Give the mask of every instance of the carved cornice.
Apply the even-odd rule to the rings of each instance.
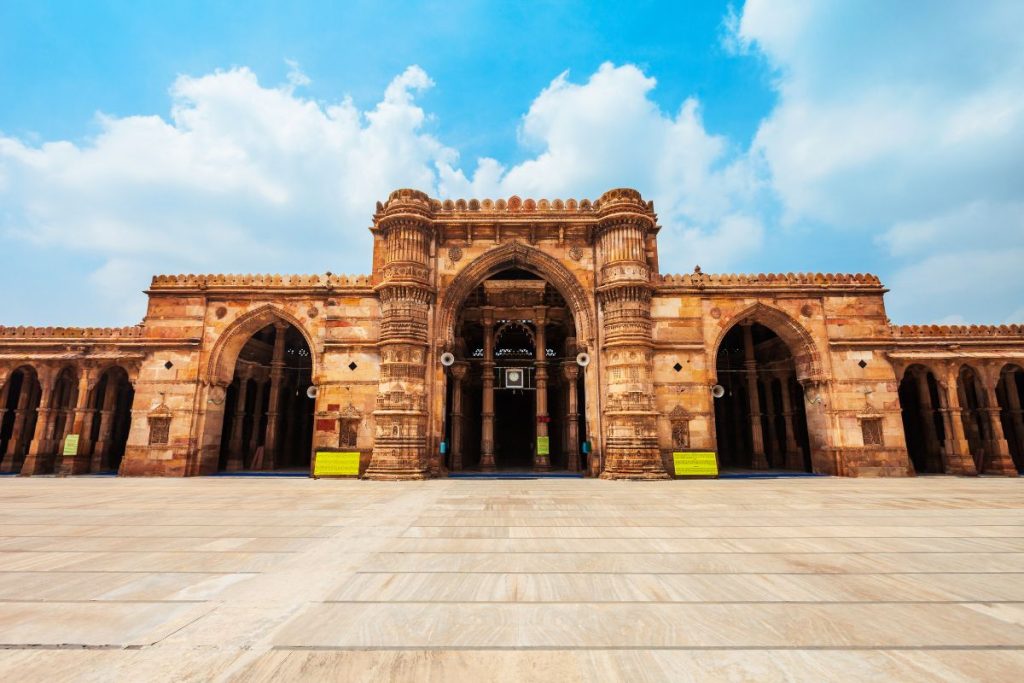
[[[912,325],[892,326],[893,337],[912,338],[956,338],[999,337],[1010,338],[1019,342],[1024,340],[1024,324],[1005,325]]]
[[[84,340],[101,339],[105,340],[121,338],[138,338],[143,336],[145,331],[142,325],[112,328],[54,327],[6,327],[0,326],[0,339],[5,338],[60,339],[80,339]]]
[[[343,289],[366,289],[370,287],[370,275],[322,274],[197,274],[157,275],[152,278],[150,290],[185,289],[198,289],[207,290],[244,288],[263,289],[294,289],[327,288],[332,290]]]
[[[654,275],[652,279],[654,285],[659,291],[749,288],[839,288],[843,289],[872,290],[880,293],[885,291],[878,277],[872,274],[812,273],[711,274],[701,272],[698,267],[694,273]]]

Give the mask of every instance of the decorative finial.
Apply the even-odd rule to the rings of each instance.
[[[694,273],[697,274],[701,274],[702,272],[701,267],[698,265],[697,264],[694,268]]]

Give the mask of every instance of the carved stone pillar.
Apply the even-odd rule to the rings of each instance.
[[[431,277],[431,253],[433,246],[432,211],[429,198],[422,192],[406,189],[394,191],[375,216],[372,232],[384,253],[375,252],[382,262],[380,283],[374,287],[381,301],[381,323],[378,347],[380,351],[381,372],[374,414],[376,433],[371,461],[365,475],[368,479],[426,479],[430,473],[427,446],[427,406],[428,320],[435,293]]]
[[[547,396],[548,374],[548,364],[546,354],[546,308],[538,305],[535,309],[534,321],[535,325],[535,374],[534,378],[536,415],[536,434],[533,469],[537,471],[547,471],[551,469],[549,454],[540,454],[540,438],[549,438]]]
[[[964,430],[957,375],[955,367],[951,364],[946,368],[945,379],[945,399],[947,403],[947,459],[954,473],[973,476],[978,474]]]
[[[768,431],[768,436],[766,452],[766,459],[771,467],[777,467],[781,465],[777,456],[778,442],[777,427],[775,423],[776,415],[774,401],[773,382],[772,377],[769,375],[765,377],[764,385],[765,389],[765,411],[767,419]]]
[[[295,454],[294,444],[297,444],[299,429],[297,424],[298,412],[295,405],[300,394],[297,376],[285,377],[285,388],[283,397],[284,403],[283,413],[285,417],[284,438],[281,443],[286,445],[279,448],[278,467],[289,467],[294,466]]]
[[[274,323],[275,329],[275,339],[270,370],[270,389],[267,414],[267,423],[264,444],[263,470],[271,470],[278,466],[278,458],[280,426],[280,409],[283,378],[284,372],[285,336],[287,329],[287,324],[279,321]]]
[[[247,411],[248,386],[249,382],[249,373],[243,370],[239,373],[239,385],[232,428],[228,449],[228,456],[225,469],[229,471],[239,471],[244,469],[244,456],[245,452],[244,437],[244,428]]]
[[[603,316],[604,336],[602,350],[605,379],[604,411],[605,415],[605,467],[601,478],[658,479],[668,478],[658,447],[657,428],[658,415],[654,405],[652,324],[650,310],[652,291],[650,268],[645,250],[646,238],[657,231],[653,208],[634,190],[619,189],[604,193],[597,204],[601,218],[596,231],[599,265],[597,293]]]
[[[7,473],[20,471],[22,457],[24,453],[26,443],[31,436],[27,432],[29,428],[29,418],[32,412],[29,407],[31,404],[36,387],[34,383],[31,384],[27,373],[23,378],[14,418],[13,428],[0,467],[0,472]]]
[[[752,324],[749,320],[742,323],[743,332],[745,357],[744,366],[748,392],[748,407],[750,419],[752,446],[752,469],[768,469],[768,464],[765,454],[764,438],[761,420],[760,400],[757,379],[757,366],[752,337]]]
[[[243,468],[247,466],[252,468],[252,458],[260,444],[261,425],[265,414],[263,407],[263,402],[264,396],[267,386],[267,380],[260,376],[257,381],[254,405],[252,426],[248,448],[248,458],[243,456]]]
[[[568,470],[574,472],[580,470],[579,417],[577,390],[577,383],[580,367],[574,360],[563,362],[562,371],[566,389],[566,413],[564,427]]]
[[[494,442],[494,351],[494,325],[493,310],[488,307],[483,310],[481,323],[483,327],[482,395],[481,426],[481,451],[479,467],[483,471],[494,471],[495,467]]]
[[[91,447],[90,435],[86,429],[87,419],[93,414],[93,410],[89,408],[88,401],[90,390],[92,369],[83,367],[80,374],[74,409],[70,414],[65,429],[64,439],[59,442],[57,454],[61,464],[59,474],[63,476],[82,474],[89,471]],[[65,443],[69,435],[79,435],[79,441],[76,454],[64,456],[63,451]]]
[[[466,361],[458,361],[449,368],[452,380],[452,407],[450,419],[451,438],[450,451],[450,463],[452,471],[461,471],[463,467],[464,448],[463,439],[463,391],[464,383],[469,367]]]
[[[984,412],[987,416],[989,424],[989,431],[991,435],[984,469],[984,473],[999,474],[1006,476],[1017,476],[1018,472],[1010,456],[1009,447],[1004,435],[996,389],[999,371],[997,366],[989,366],[979,375],[984,385],[985,399],[985,405]]]
[[[780,371],[775,375],[779,379],[781,391],[782,413],[784,418],[785,436],[785,448],[784,465],[785,469],[802,471],[805,467],[802,453],[796,439],[794,424],[794,411],[792,405],[790,371]]]
[[[100,400],[100,422],[98,434],[92,453],[90,470],[94,472],[103,470],[107,464],[108,456],[114,423],[113,418],[116,406],[119,383],[112,375],[108,375],[108,379],[105,385],[104,393]]]
[[[934,410],[931,399],[931,394],[927,378],[929,371],[919,374],[915,374],[915,382],[918,393],[920,408],[920,415],[924,428],[925,454],[929,469],[940,471],[944,470],[941,459],[941,450],[934,420]]]
[[[48,457],[46,450],[46,444],[49,431],[52,427],[52,418],[55,412],[49,407],[52,400],[55,381],[53,373],[39,373],[40,392],[40,400],[36,418],[34,433],[28,447],[21,469],[21,475],[26,476],[41,474],[47,465]]]

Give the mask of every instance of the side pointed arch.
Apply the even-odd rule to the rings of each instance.
[[[722,326],[712,349],[711,359],[717,358],[723,340],[731,329],[745,320],[761,324],[770,329],[785,342],[793,356],[797,379],[801,381],[820,381],[826,379],[820,352],[812,336],[808,330],[785,312],[762,303],[758,302],[737,313]]]
[[[455,322],[462,305],[472,291],[484,281],[501,271],[510,268],[519,268],[531,272],[544,279],[557,289],[566,301],[573,313],[578,341],[581,347],[592,345],[595,335],[593,324],[595,317],[587,292],[576,277],[556,259],[535,248],[513,241],[489,250],[475,260],[459,273],[445,290],[439,309],[439,326],[440,338],[443,343],[453,342]]]
[[[211,385],[227,386],[232,382],[236,363],[242,348],[254,334],[268,325],[281,321],[294,327],[304,338],[312,356],[313,378],[318,378],[319,352],[312,336],[299,319],[284,309],[271,304],[266,304],[237,317],[215,342],[208,361],[206,377]]]

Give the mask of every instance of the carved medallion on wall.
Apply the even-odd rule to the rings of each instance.
[[[448,249],[448,256],[449,260],[453,262],[457,262],[461,260],[463,256],[463,251],[461,247],[457,246],[453,246]]]
[[[583,256],[583,250],[577,245],[573,245],[570,249],[568,253],[569,257],[575,261],[580,261]]]
[[[808,304],[806,304],[801,307],[800,312],[803,317],[810,317],[813,313],[813,308]]]
[[[720,319],[721,315],[721,310],[717,307],[715,307],[710,310],[710,314],[712,318],[716,319]]]
[[[309,318],[316,318],[319,312],[317,308],[314,306],[310,306],[307,311],[307,314]]]
[[[221,319],[225,317],[228,311],[225,306],[218,306],[215,311],[215,314],[218,319]]]

